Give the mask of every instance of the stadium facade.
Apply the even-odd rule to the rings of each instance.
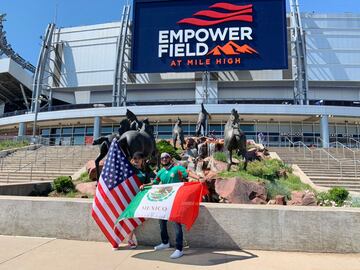
[[[299,74],[297,53],[293,33],[292,15],[288,15],[288,56],[289,68],[285,70],[231,71],[208,72],[176,73],[126,74],[126,106],[114,106],[114,81],[117,62],[118,44],[122,23],[116,22],[95,25],[61,28],[53,27],[49,42],[51,49],[46,52],[43,68],[49,70],[49,74],[43,78],[47,86],[42,88],[42,98],[35,100],[33,93],[31,101],[39,104],[39,112],[28,110],[4,113],[0,120],[0,136],[31,135],[36,117],[36,134],[51,138],[52,143],[84,144],[90,142],[92,138],[112,133],[117,131],[119,121],[124,117],[127,108],[142,118],[148,117],[155,127],[156,135],[160,138],[169,138],[175,121],[179,116],[183,121],[183,125],[186,135],[194,134],[195,126],[202,101],[212,117],[207,129],[216,136],[222,136],[224,126],[232,108],[236,108],[241,116],[241,127],[248,137],[257,140],[261,132],[266,145],[283,145],[288,139],[292,141],[302,141],[309,145],[325,142],[325,146],[332,140],[337,140],[350,145],[358,144],[360,140],[360,14],[329,14],[301,13],[301,26],[305,33],[306,52],[305,67],[299,72],[306,72],[308,87],[305,99],[298,103],[296,90]],[[1,68],[7,60],[12,65],[19,65],[7,58],[0,60],[0,75],[10,72]],[[24,75],[11,73],[15,79]],[[39,62],[44,54],[44,47],[40,53]],[[130,54],[124,54],[129,61]],[[31,89],[29,82],[25,83]]]

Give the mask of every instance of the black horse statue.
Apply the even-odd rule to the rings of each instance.
[[[228,167],[227,165],[227,170],[230,170],[230,168],[232,164],[232,150],[236,150],[238,155],[241,155],[244,159],[246,152],[246,138],[245,133],[241,131],[240,126],[240,122],[238,113],[234,108],[231,112],[231,115],[225,126],[224,133],[224,147],[226,152]]]
[[[201,129],[203,129],[204,137],[206,134],[205,135],[206,130],[206,122],[207,118],[211,119],[211,117],[209,113],[208,113],[204,107],[203,102],[201,105],[201,110],[199,114],[196,129],[196,136],[198,137],[201,133]]]
[[[176,147],[176,143],[178,139],[179,139],[181,146],[182,150],[184,150],[184,143],[185,145],[184,135],[182,127],[182,122],[180,118],[178,116],[178,118],[173,129],[172,138],[173,136],[173,145],[175,150],[177,149]]]
[[[126,116],[130,124],[130,126],[129,130],[140,130],[142,126],[142,122],[138,120],[136,115],[131,111],[127,109],[126,114]]]
[[[107,136],[102,136],[98,138],[93,141],[93,145],[100,145],[100,152],[96,159],[95,158],[95,162],[97,177],[97,182],[99,179],[100,175],[100,171],[99,166],[100,162],[107,154],[109,150],[111,144],[114,138],[118,139],[119,137],[119,135],[115,133],[114,133]]]
[[[156,147],[153,128],[147,119],[142,122],[142,126],[139,131],[135,130],[130,130],[122,134],[119,139],[118,143],[120,147],[129,159],[135,152],[142,152],[145,157],[156,157]]]

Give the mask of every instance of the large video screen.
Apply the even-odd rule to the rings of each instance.
[[[285,0],[228,0],[224,1],[204,0],[199,1],[189,0],[134,0],[134,4],[132,32],[132,51],[131,72],[136,73],[182,72],[207,71],[242,70],[286,69],[288,65],[287,60],[287,41]]]

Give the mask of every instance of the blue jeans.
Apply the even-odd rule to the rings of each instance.
[[[183,247],[183,238],[182,225],[179,223],[174,223],[175,232],[176,236],[176,249],[182,251]],[[169,242],[169,237],[167,229],[167,220],[159,220],[161,233],[161,239],[163,244],[168,244]]]

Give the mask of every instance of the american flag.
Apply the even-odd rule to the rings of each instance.
[[[114,227],[115,222],[139,190],[141,183],[134,171],[134,169],[114,139],[111,144],[97,187],[96,193],[93,204],[92,212],[92,216],[99,227],[113,247],[116,248],[129,234],[133,230],[145,220],[143,219],[129,219],[121,221]]]

